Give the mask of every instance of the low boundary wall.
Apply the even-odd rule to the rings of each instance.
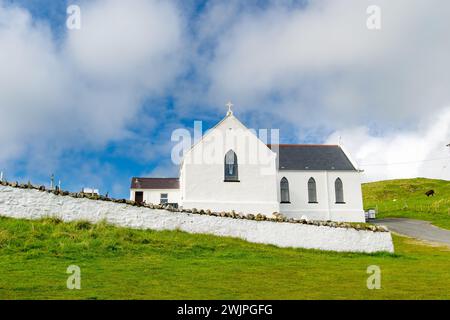
[[[199,233],[235,237],[254,243],[271,244],[276,246],[339,251],[372,253],[382,251],[393,252],[394,249],[390,232],[384,231],[359,230],[352,228],[345,228],[297,223],[249,220],[198,214],[186,212],[173,212],[166,210],[134,206],[127,204],[105,201],[97,201],[85,198],[78,198],[65,195],[56,195],[50,192],[0,185],[0,216],[25,219],[39,219],[45,217],[58,217],[65,221],[85,220],[95,223],[103,220],[114,225],[133,228],[159,230],[174,230],[178,229],[190,233]]]

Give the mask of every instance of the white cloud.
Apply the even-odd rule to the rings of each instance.
[[[178,9],[171,2],[138,0],[130,2],[114,0],[85,1],[81,4],[82,30],[70,30],[61,42],[56,42],[46,22],[34,20],[25,9],[6,4],[0,1],[0,148],[0,165],[27,155],[32,159],[47,159],[47,164],[57,160],[60,153],[66,150],[71,150],[101,147],[111,140],[128,137],[127,126],[138,114],[144,99],[161,94],[171,85],[180,71],[180,49],[183,45],[181,19]]]
[[[259,122],[283,121],[284,128],[299,128],[298,137],[305,137],[306,133],[339,131],[356,158],[367,163],[402,162],[440,157],[449,151],[441,146],[450,142],[447,124],[450,119],[443,106],[450,106],[450,43],[448,39],[450,3],[436,0],[425,2],[418,0],[377,0],[382,12],[382,30],[370,32],[366,27],[366,7],[374,3],[358,0],[341,1],[329,0],[312,1],[301,8],[295,8],[294,1],[272,1],[268,5],[255,7],[239,1],[209,3],[205,12],[187,25],[179,4],[165,1],[137,0],[133,1],[101,0],[81,2],[82,29],[69,31],[61,41],[56,41],[45,22],[36,21],[25,9],[7,5],[0,1],[0,167],[25,155],[38,160],[39,167],[27,168],[31,172],[46,172],[60,160],[59,155],[65,151],[104,147],[110,140],[135,139],[126,128],[137,118],[151,117],[145,124],[151,126],[159,121],[160,113],[140,115],[143,100],[169,92],[177,96],[175,107],[178,116],[192,116],[194,109],[199,119],[202,105],[224,109],[223,104],[229,99],[234,100],[236,114],[250,116]],[[443,162],[428,162],[366,169],[367,179],[389,177],[423,175],[450,178]],[[136,154],[140,149],[155,148],[154,144],[139,140],[137,146],[129,149]],[[193,68],[185,81],[178,81],[186,65]],[[161,164],[155,172],[172,171]],[[143,150],[143,158],[152,158]],[[336,132],[328,140],[336,140]],[[374,135],[374,129],[383,133]]]
[[[341,140],[344,147],[364,172],[363,176],[365,181],[399,178],[425,177],[450,180],[450,148],[445,146],[450,142],[450,106],[440,114],[420,124],[418,129],[413,131],[400,131],[383,134],[375,135],[366,127],[356,127],[335,132],[327,139],[326,143],[337,143]]]
[[[450,44],[447,40],[450,23],[446,13],[450,7],[450,3],[439,1],[428,2],[399,0],[395,1],[377,0],[382,12],[382,29],[378,31],[367,30],[366,23],[368,2],[357,0],[347,1],[322,0],[311,2],[304,8],[293,9],[275,5],[266,10],[245,11],[234,18],[233,23],[222,29],[213,52],[211,61],[206,65],[210,82],[208,95],[210,102],[218,105],[227,99],[234,99],[239,110],[261,110],[280,115],[286,120],[306,127],[324,125],[333,128],[373,121],[383,122],[384,127],[413,123],[423,116],[423,110],[436,111],[450,102],[450,93],[446,88],[450,86],[449,63]],[[204,25],[202,30],[215,30],[214,26]],[[212,17],[217,13],[214,7],[209,10]],[[214,20],[204,19],[214,25]],[[225,14],[234,10],[222,10]]]
[[[157,91],[169,83],[177,73],[180,66],[180,52],[182,41],[181,18],[176,7],[171,2],[161,1],[136,0],[125,3],[120,0],[101,0],[93,2],[86,2],[81,6],[82,18],[82,29],[69,32],[67,44],[67,52],[74,63],[74,67],[84,76],[104,86],[111,85],[139,87],[148,90]]]
[[[444,106],[450,105],[450,58],[450,43],[448,39],[450,3],[441,1],[380,0],[376,3],[381,9],[382,27],[380,31],[371,31],[366,28],[367,7],[374,3],[357,0],[342,1],[321,0],[310,2],[300,9],[274,4],[266,8],[251,11],[241,10],[239,2],[220,3],[210,6],[199,32],[212,46],[209,60],[198,60],[208,72],[209,87],[206,96],[210,104],[220,106],[228,99],[234,99],[236,112],[277,117],[299,128],[298,139],[303,139],[311,132],[339,131],[326,140],[337,142],[337,135],[342,135],[346,144],[358,160],[365,163],[394,163],[446,157],[450,152],[445,146],[450,140],[450,113]],[[450,179],[448,160],[366,167],[365,179],[370,180],[386,178],[422,176]],[[281,130],[282,138],[292,141],[292,133]]]
[[[44,25],[34,24],[29,14],[21,9],[9,9],[2,7],[0,2],[0,101],[1,117],[0,134],[1,160],[9,156],[17,156],[25,147],[26,142],[40,130],[43,131],[47,129],[43,124],[48,123],[48,116],[58,112],[58,103],[64,100],[64,90],[67,84],[68,80],[63,71],[63,67],[55,51],[50,32]]]

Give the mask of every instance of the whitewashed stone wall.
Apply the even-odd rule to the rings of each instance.
[[[56,195],[31,189],[23,189],[6,186],[0,186],[0,216],[28,219],[37,219],[50,216],[60,218],[65,221],[86,220],[96,223],[104,219],[109,223],[119,226],[143,229],[162,230],[173,230],[177,229],[191,233],[200,233],[240,238],[250,242],[275,245],[281,247],[290,247],[339,251],[365,252],[369,253],[381,251],[393,252],[394,250],[390,232],[377,232],[344,228],[338,228],[281,222],[245,220],[211,216],[138,207],[110,202]]]

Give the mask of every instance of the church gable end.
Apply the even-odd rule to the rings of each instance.
[[[179,205],[188,209],[209,210],[217,212],[228,211],[241,212],[245,214],[256,213],[271,214],[275,212],[283,214],[287,217],[322,220],[364,222],[360,177],[360,172],[340,145],[288,144],[267,145],[258,136],[255,131],[249,129],[233,115],[230,102],[227,115],[216,125],[205,133],[184,155],[181,165],[179,178],[133,178],[131,182],[131,199],[141,202]]]

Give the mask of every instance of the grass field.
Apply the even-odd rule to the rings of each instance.
[[[378,208],[378,213],[377,218],[392,217],[401,217],[426,220],[430,221],[435,225],[443,228],[450,229],[450,181],[420,178],[412,179],[390,180],[363,184],[362,188],[363,192],[364,204],[365,209],[374,208]],[[428,197],[423,193],[433,188],[437,195]]]
[[[84,222],[65,223],[55,220],[30,221],[5,218],[0,218],[0,299],[7,299],[450,299],[450,252],[448,247],[436,247],[426,246],[406,238],[394,237],[396,254],[373,254],[337,253],[295,249],[283,249],[272,246],[253,244],[236,239],[202,235],[194,235],[181,232],[161,232],[137,230],[113,227],[105,224],[92,225]],[[66,289],[67,267],[74,264],[81,268],[81,290]],[[381,290],[368,290],[366,284],[368,275],[366,271],[371,264],[381,267]]]

